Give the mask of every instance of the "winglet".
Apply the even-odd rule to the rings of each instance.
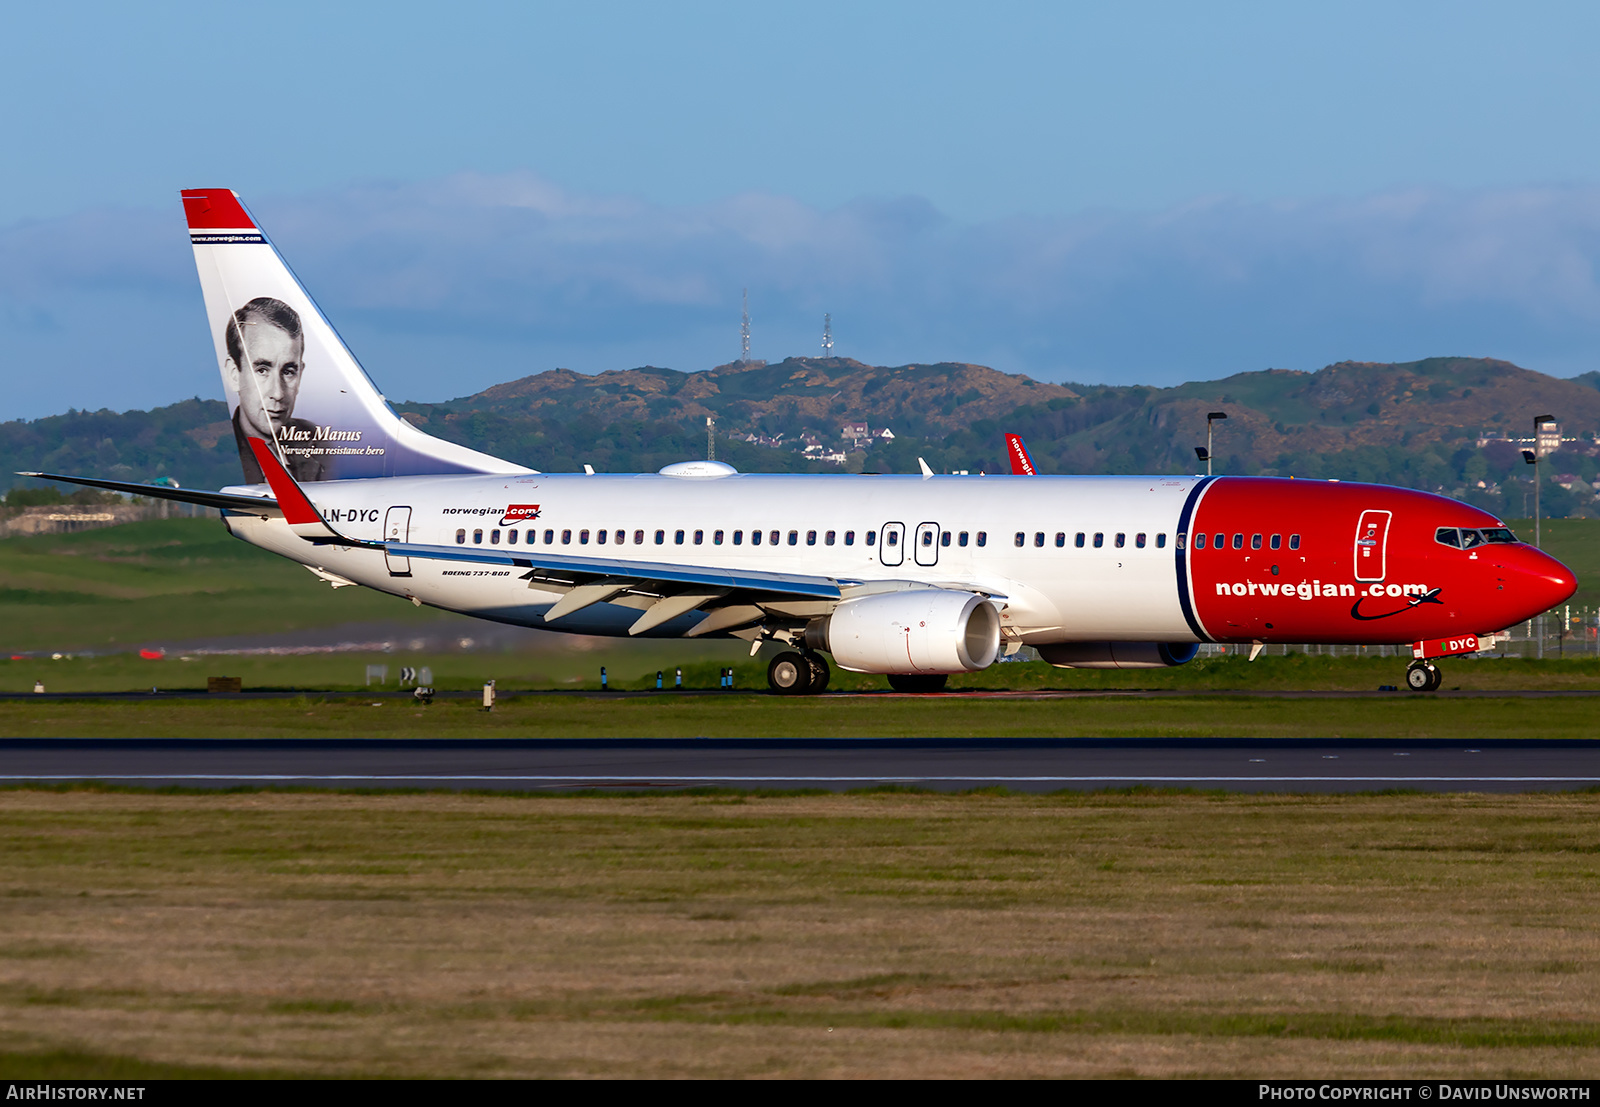
[[[318,510],[309,500],[266,442],[260,438],[248,437],[248,443],[272,490],[280,510],[293,531],[301,537],[313,540],[322,539],[333,539],[345,544],[358,545],[362,543],[347,539],[329,526]]]
[[[1007,433],[1005,436],[1012,475],[1037,475],[1036,469],[1021,437],[1015,434]]]
[[[922,457],[918,456],[918,462],[923,479],[927,479],[935,475],[933,471]]]

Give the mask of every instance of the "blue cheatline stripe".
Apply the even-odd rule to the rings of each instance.
[[[1075,783],[1151,782],[1160,783],[1216,782],[1339,783],[1594,783],[1600,776],[1337,776],[1315,775],[1280,776],[1198,775],[1151,776],[1136,774],[1064,775],[888,775],[866,776],[834,775],[688,775],[641,772],[632,774],[299,774],[159,773],[137,774],[0,774],[0,781],[233,781],[256,782],[301,781],[360,781],[531,782],[628,784],[701,783],[949,783],[972,782]]]
[[[258,232],[228,232],[224,233],[202,232],[191,232],[191,245],[263,244],[267,242],[266,237]]]
[[[1195,615],[1190,596],[1186,561],[1189,543],[1187,538],[1193,513],[1205,488],[1217,478],[1207,477],[1199,480],[1187,498],[1181,513],[1175,543],[1175,561],[1177,577],[1177,588],[1181,610],[1192,632],[1202,641],[1215,641],[1206,632]],[[1179,536],[1184,536],[1181,542],[1177,540]]]

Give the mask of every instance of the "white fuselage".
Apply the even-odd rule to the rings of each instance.
[[[1195,641],[1179,603],[1173,544],[1184,503],[1199,477],[1090,477],[755,475],[691,478],[660,475],[529,474],[525,475],[413,477],[321,482],[305,489],[330,522],[353,540],[400,540],[422,544],[797,574],[848,582],[907,581],[977,590],[1004,598],[1000,616],[1008,637],[1031,643],[1109,640]],[[410,558],[398,561],[377,550],[313,544],[293,534],[282,519],[230,514],[227,525],[241,539],[357,584],[465,614],[538,628],[560,594],[530,585],[521,569]],[[624,634],[640,613],[634,609],[603,602],[553,623],[549,628],[589,634]],[[692,614],[657,627],[656,635],[679,636],[700,618]],[[520,505],[522,518],[506,522],[508,510]]]

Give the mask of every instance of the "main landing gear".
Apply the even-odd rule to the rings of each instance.
[[[1428,660],[1415,660],[1406,669],[1406,684],[1410,690],[1420,692],[1435,691],[1442,685],[1442,674],[1438,667]]]
[[[789,651],[779,655],[769,664],[768,675],[769,686],[773,692],[782,695],[799,695],[820,693],[825,690],[829,682],[831,671],[826,661],[819,655],[809,651],[801,652]]]

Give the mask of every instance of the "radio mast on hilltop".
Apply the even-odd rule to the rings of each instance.
[[[822,344],[823,358],[831,358],[834,343],[831,331],[831,314],[825,312]]]
[[[748,311],[748,288],[742,290],[741,356],[741,363],[748,363],[751,359],[751,342],[750,319]]]

